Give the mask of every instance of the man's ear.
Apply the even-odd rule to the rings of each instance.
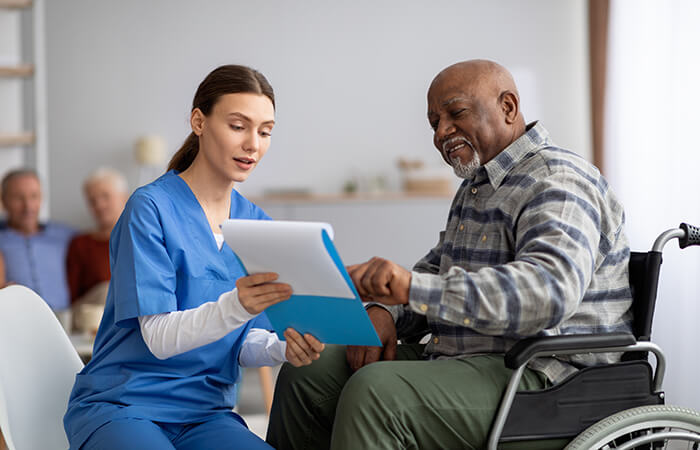
[[[504,114],[506,123],[510,125],[515,122],[519,114],[519,100],[518,96],[513,92],[509,90],[502,92],[499,99],[502,110]]]
[[[199,108],[195,108],[191,114],[190,122],[192,130],[195,134],[195,135],[200,136],[202,133],[206,116],[204,114]]]

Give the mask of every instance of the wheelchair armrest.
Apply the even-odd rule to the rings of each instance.
[[[507,368],[515,369],[527,363],[536,353],[543,352],[550,352],[554,355],[557,351],[581,349],[583,351],[594,348],[618,347],[635,344],[636,342],[634,335],[627,333],[606,333],[604,334],[566,335],[535,337],[526,338],[518,341],[505,355],[505,364]]]

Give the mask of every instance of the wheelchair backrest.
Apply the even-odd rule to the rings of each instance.
[[[632,307],[633,311],[633,332],[637,340],[650,341],[652,323],[656,300],[660,268],[662,261],[662,252],[650,251],[648,252],[631,252],[630,256],[629,267],[630,286],[632,291],[633,301]]]

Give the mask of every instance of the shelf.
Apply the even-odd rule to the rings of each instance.
[[[255,203],[280,204],[334,204],[341,203],[390,202],[418,200],[441,199],[453,198],[455,192],[433,193],[391,192],[380,192],[378,193],[336,194],[296,194],[282,195],[278,194],[272,195],[266,195],[250,197],[249,199]]]
[[[8,147],[23,146],[32,145],[35,141],[35,137],[34,133],[26,132],[22,133],[18,133],[14,134],[6,133],[0,133],[0,147]]]
[[[30,64],[20,64],[22,65],[10,66],[0,66],[0,77],[29,77],[33,76],[34,72],[34,66]]]
[[[32,6],[32,0],[0,0],[0,9],[23,9],[28,8]]]

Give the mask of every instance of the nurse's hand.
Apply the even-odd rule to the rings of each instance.
[[[292,289],[290,285],[283,283],[273,283],[279,276],[275,273],[258,273],[251,275],[239,278],[236,283],[239,301],[246,311],[251,314],[258,314],[270,306],[285,300],[289,299],[292,293]]]
[[[285,355],[289,363],[296,367],[308,365],[319,358],[321,353],[324,349],[325,345],[309,334],[302,335],[292,328],[288,328],[284,333],[285,338],[287,342],[286,351]]]

